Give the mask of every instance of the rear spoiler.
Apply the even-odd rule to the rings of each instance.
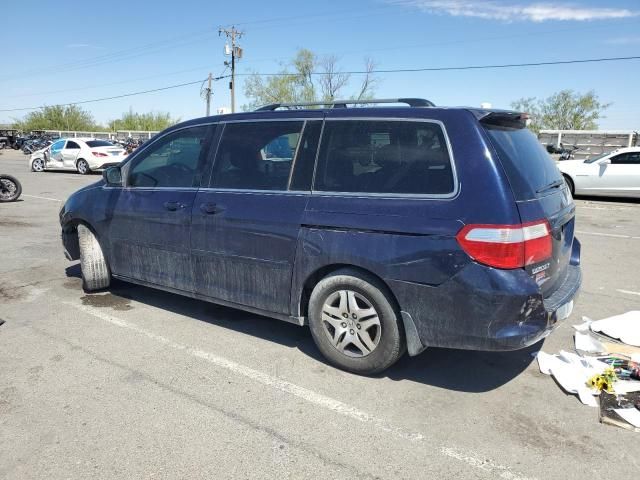
[[[485,125],[498,127],[519,129],[526,128],[529,122],[530,118],[529,114],[520,112],[504,110],[475,110],[470,110],[479,122]]]

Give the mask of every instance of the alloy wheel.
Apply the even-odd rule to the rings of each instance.
[[[33,161],[32,168],[35,172],[42,172],[44,169],[44,164],[42,159],[37,159]]]

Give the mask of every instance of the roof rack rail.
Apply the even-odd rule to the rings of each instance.
[[[381,103],[403,103],[408,105],[411,107],[435,107],[434,103],[428,100],[419,98],[400,98],[396,99],[382,99],[360,100],[341,100],[323,101],[311,102],[289,103],[276,103],[263,106],[254,111],[273,111],[282,108],[291,109],[303,107],[318,106],[329,106],[332,108],[345,108],[349,105],[380,104]]]

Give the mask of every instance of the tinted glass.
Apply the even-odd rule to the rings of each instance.
[[[454,181],[450,156],[444,134],[439,124],[427,122],[349,120],[345,121],[329,121],[325,124],[315,181],[315,190],[341,192],[395,194],[448,194],[454,191]]]
[[[168,135],[153,144],[139,156],[135,158],[129,174],[128,185],[136,187],[189,187],[196,186],[196,179],[207,133],[207,127],[195,127],[178,131]]]
[[[321,129],[322,125],[322,121],[308,121],[304,129],[302,138],[295,161],[290,187],[290,190],[299,191],[307,191],[311,190],[315,162]]]
[[[91,140],[86,142],[86,144],[90,147],[94,148],[95,147],[108,147],[115,146],[110,142],[102,140]]]
[[[510,185],[517,200],[526,200],[535,198],[537,192],[542,190],[547,186],[562,180],[562,176],[555,163],[533,133],[528,128],[513,128],[490,125],[484,125],[509,179]]]
[[[67,149],[80,149],[80,147],[77,143],[72,141],[68,141],[65,147]]]
[[[611,163],[613,164],[636,165],[640,165],[640,152],[629,152],[631,153],[626,153],[615,156],[611,158]]]
[[[211,186],[217,188],[267,190],[286,190],[293,160],[304,122],[296,121],[280,122],[266,121],[262,122],[230,123],[225,126],[220,144],[217,151],[212,178]]]

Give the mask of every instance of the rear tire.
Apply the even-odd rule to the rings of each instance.
[[[392,297],[385,285],[373,276],[351,269],[342,269],[331,274],[320,281],[315,287],[310,298],[308,312],[311,334],[319,350],[332,365],[354,373],[369,375],[381,372],[388,368],[400,358],[406,349],[405,335],[399,321],[400,317]]]
[[[88,292],[104,289],[110,285],[111,276],[101,247],[92,231],[84,225],[77,225],[80,254],[80,260],[83,283],[83,289]]]
[[[565,182],[567,185],[571,193],[572,197],[575,197],[575,187],[574,183],[571,178],[567,175],[563,175]]]
[[[85,175],[91,172],[91,170],[87,161],[83,159],[79,159],[76,164],[76,167],[79,174]]]

